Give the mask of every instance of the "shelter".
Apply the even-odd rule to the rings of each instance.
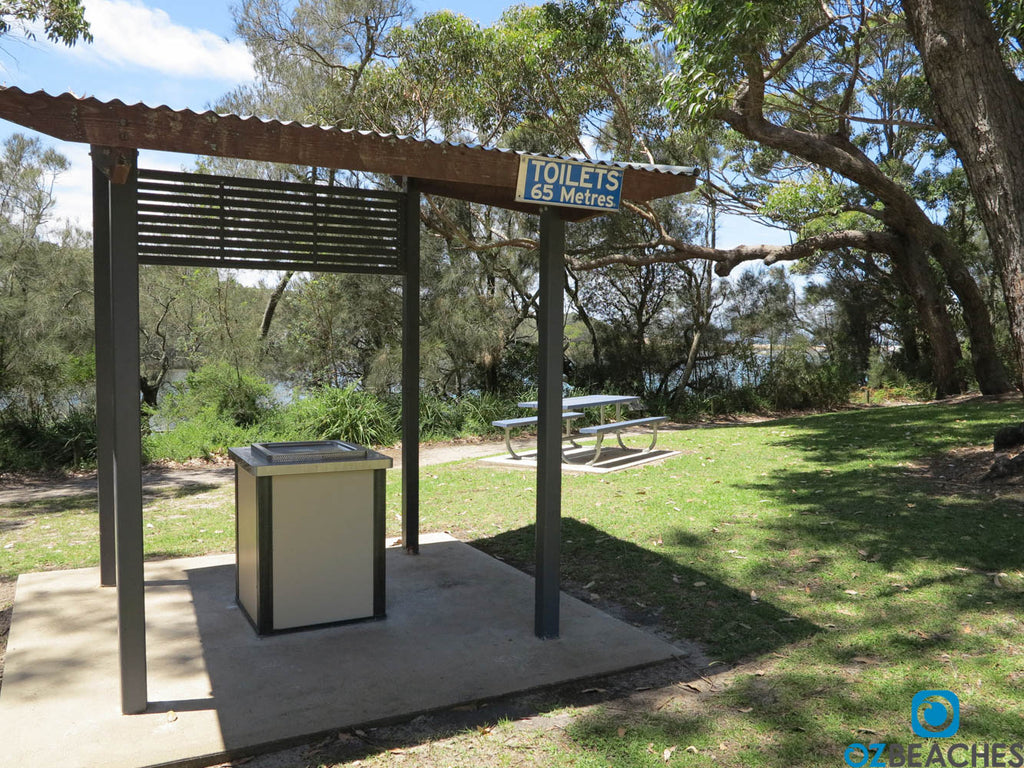
[[[403,542],[411,555],[419,548],[418,444],[419,340],[419,195],[441,195],[540,215],[539,398],[536,536],[535,634],[542,638],[558,637],[561,473],[561,377],[565,223],[596,215],[594,209],[526,201],[517,187],[521,159],[528,156],[510,151],[335,128],[76,97],[71,94],[53,95],[0,88],[0,118],[63,140],[91,144],[93,188],[101,582],[117,588],[122,713],[139,713],[147,709],[138,338],[138,265],[154,264],[387,273],[403,277],[402,434]],[[401,182],[402,192],[384,192],[139,170],[138,149],[266,161],[391,175]],[[614,170],[623,200],[641,203],[695,188],[697,168],[601,162],[577,164],[603,177]]]

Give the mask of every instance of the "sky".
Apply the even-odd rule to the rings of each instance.
[[[0,83],[30,92],[41,89],[54,96],[66,92],[109,100],[203,110],[234,88],[253,81],[252,57],[233,31],[232,0],[83,0],[94,39],[92,44],[80,42],[71,48],[48,41],[40,31],[33,42],[14,30],[0,39]],[[16,131],[36,136],[68,157],[72,168],[59,178],[55,187],[57,219],[67,219],[91,230],[91,169],[87,145],[61,142],[0,120],[0,142]],[[485,27],[498,19],[505,8],[518,3],[502,0],[412,0],[419,14],[445,9],[459,12]],[[762,228],[735,217],[724,222],[718,233],[718,247],[730,247],[739,243],[789,242],[776,231]],[[140,163],[149,169],[189,170],[193,164],[192,156],[142,151]]]

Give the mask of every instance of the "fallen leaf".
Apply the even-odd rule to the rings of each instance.
[[[625,736],[627,732],[627,729],[623,727],[619,727],[617,730],[617,734],[620,738]]]
[[[677,748],[677,746],[673,746],[664,750],[662,754],[662,758],[664,762],[668,763],[671,759],[672,755]]]
[[[702,693],[702,689],[692,684],[688,683],[683,683],[681,686],[698,693]]]
[[[595,687],[591,688],[584,689],[581,693],[585,694],[590,693],[602,693],[607,691],[607,689]]]
[[[706,582],[702,581],[698,581],[693,583],[694,588],[695,587],[702,587],[706,586]]]
[[[848,590],[844,590],[845,594],[852,595],[857,595],[858,591],[850,589],[846,589]]]
[[[857,728],[855,732],[862,733],[872,735],[877,735],[877,731],[867,728]]]
[[[753,711],[753,707],[745,707],[737,709],[739,712],[744,714],[749,713]]]
[[[699,752],[698,748],[692,745],[691,745],[686,748],[686,752],[694,754],[698,754]]]

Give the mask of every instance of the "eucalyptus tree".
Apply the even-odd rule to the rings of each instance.
[[[940,169],[951,161],[932,113],[918,58],[894,4],[878,0],[851,0],[842,2],[706,0],[678,3],[644,0],[647,28],[666,30],[658,39],[676,63],[666,82],[666,100],[680,120],[696,125],[725,125],[730,129],[736,162],[724,169],[719,183],[728,198],[796,231],[798,239],[785,246],[750,246],[720,251],[669,242],[675,259],[709,258],[723,275],[743,261],[760,260],[769,264],[849,247],[885,258],[903,289],[911,297],[930,346],[936,388],[940,395],[961,391],[960,346],[943,291],[947,284],[961,307],[969,336],[974,373],[983,392],[1004,392],[1010,385],[997,351],[987,305],[960,252],[939,222],[935,223],[913,194],[914,179],[921,171]]]
[[[95,367],[92,351],[92,324],[91,257],[88,234],[53,220],[54,197],[53,190],[56,179],[69,168],[68,160],[53,149],[44,148],[38,139],[15,134],[6,139],[0,151],[0,408],[20,408],[38,417],[88,392],[87,382]]]
[[[911,34],[921,54],[938,121],[964,167],[998,267],[1010,319],[1010,328],[1018,364],[1018,386],[1024,389],[1024,191],[1020,182],[1024,167],[1024,9],[1018,0],[903,0]]]

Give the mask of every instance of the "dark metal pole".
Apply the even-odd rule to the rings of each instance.
[[[565,223],[551,208],[543,208],[540,219],[540,254],[538,324],[539,337],[538,420],[538,468],[536,510],[536,533],[535,634],[540,638],[556,638],[559,634],[560,563],[562,366]]]
[[[117,590],[122,712],[128,714],[145,712],[148,703],[147,684],[144,589],[139,366],[139,271],[137,245],[137,152],[131,151],[125,161],[131,164],[127,182],[110,184],[110,301],[111,305],[114,421],[113,447]]]
[[[403,540],[406,551],[410,554],[419,554],[419,414],[420,358],[420,222],[419,214],[420,196],[415,179],[406,179],[406,197],[404,211],[404,266],[403,299],[402,362],[402,506]]]
[[[108,587],[116,585],[115,536],[113,478],[113,430],[114,414],[112,349],[112,319],[110,301],[110,276],[109,181],[104,173],[94,164],[93,171],[94,306],[94,326],[96,365],[96,399],[99,535],[100,557],[100,584]],[[98,160],[101,149],[93,146],[94,160]]]

